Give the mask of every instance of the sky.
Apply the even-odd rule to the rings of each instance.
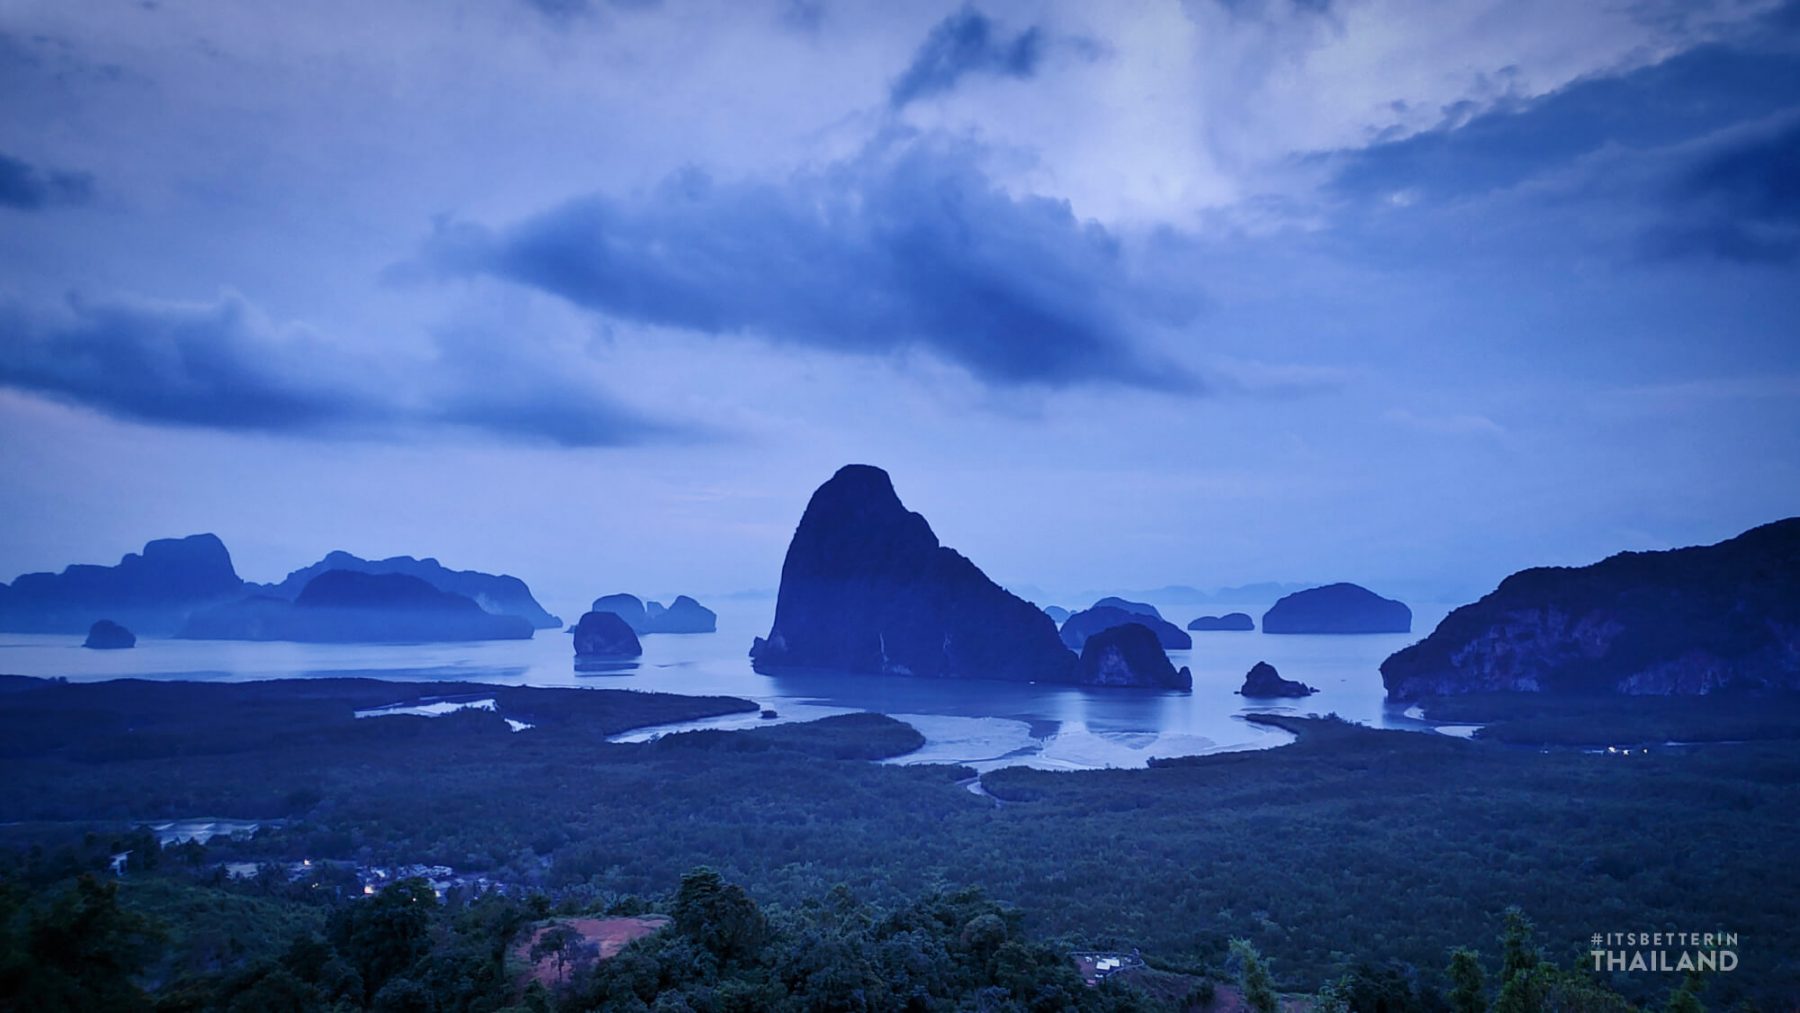
[[[714,594],[775,586],[788,539],[811,491],[843,463],[879,464],[940,535],[1001,582],[1051,598],[1087,590],[1349,580],[1415,600],[1466,601],[1524,566],[1585,564],[1620,550],[1707,543],[1800,511],[1800,3],[1502,0],[1242,0],[902,4],[829,0],[320,0],[316,3],[0,0],[0,576],[115,559],[152,538],[216,531],[247,579],[272,581],[336,548],[520,575],[554,606],[613,591]]]

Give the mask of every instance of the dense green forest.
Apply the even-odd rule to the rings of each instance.
[[[1442,991],[1421,984],[1405,966],[1359,962],[1307,994],[1278,994],[1267,960],[1249,939],[1232,939],[1229,959],[1213,967],[1155,958],[1099,980],[1083,980],[1065,940],[1036,939],[1021,931],[1021,914],[974,889],[938,890],[886,911],[861,902],[844,886],[791,907],[768,908],[706,867],[685,873],[677,888],[657,898],[625,898],[599,913],[537,893],[439,897],[424,879],[402,879],[367,899],[346,901],[311,892],[304,885],[197,880],[193,861],[171,871],[153,858],[124,882],[104,882],[93,869],[60,881],[42,861],[11,862],[0,890],[0,1002],[31,1010],[302,1011],[371,1009],[389,1011],[825,1011],[834,1010],[1153,1011],[1276,1010],[1527,1013],[1542,1010],[1629,1011],[1636,1007],[1580,969],[1557,964],[1534,942],[1531,922],[1515,907],[1504,912],[1495,946],[1451,950]],[[605,961],[580,930],[580,914],[638,915],[654,907],[673,914]],[[173,951],[199,952],[175,934],[198,927],[237,947],[197,963],[170,959]],[[1664,1010],[1702,1011],[1703,979],[1689,975],[1669,991]]]
[[[401,879],[366,899],[346,900],[310,891],[307,883],[226,880],[201,874],[205,848],[183,847],[173,868],[160,857],[145,860],[126,881],[108,881],[96,867],[76,872],[37,857],[8,861],[0,888],[0,1001],[8,1008],[50,1011],[418,1011],[812,1011],[851,1010],[1144,1011],[1276,1010],[1523,1013],[1540,1010],[1629,1011],[1632,1004],[1579,969],[1558,965],[1535,944],[1529,920],[1515,907],[1504,912],[1497,946],[1449,952],[1443,991],[1422,985],[1404,966],[1359,962],[1307,994],[1279,994],[1267,959],[1249,939],[1232,939],[1228,960],[1212,966],[1132,955],[1129,970],[1084,981],[1066,940],[1033,938],[1022,930],[1020,913],[972,888],[934,891],[887,910],[861,902],[844,885],[793,906],[768,908],[709,868],[691,870],[659,898],[625,898],[598,912],[539,892],[438,896],[424,879]],[[637,916],[654,908],[671,913],[607,960],[580,929],[586,914]],[[1668,993],[1666,1010],[1701,1011],[1702,979],[1689,975]],[[107,851],[143,840],[84,838],[87,865],[103,862]],[[211,950],[184,933],[206,932]]]
[[[460,889],[431,904],[429,946],[411,956],[464,968],[401,975],[431,993],[451,979],[489,984],[408,1008],[489,1009],[521,999],[474,970],[502,925],[588,911],[674,910],[684,875],[706,865],[767,914],[766,947],[736,962],[697,960],[688,932],[658,934],[541,998],[573,1008],[692,990],[686,1009],[758,1008],[804,949],[829,981],[838,969],[891,982],[890,948],[928,945],[919,918],[960,934],[983,904],[1024,952],[976,966],[965,952],[916,1005],[898,995],[812,1008],[1033,1008],[1021,989],[1067,987],[1070,949],[1140,950],[1152,966],[1131,989],[1078,990],[1076,1002],[1175,1004],[1207,980],[1238,988],[1247,952],[1275,990],[1304,995],[1361,988],[1355,1009],[1436,1008],[1455,999],[1452,951],[1493,937],[1515,904],[1533,923],[1544,958],[1535,989],[1609,988],[1642,1005],[1686,1000],[1678,974],[1582,972],[1592,932],[1676,930],[1738,932],[1741,966],[1693,986],[1709,1008],[1754,999],[1776,1008],[1800,991],[1792,912],[1800,909],[1800,885],[1786,866],[1800,818],[1800,748],[1790,739],[1609,755],[1372,730],[1330,720],[1281,719],[1300,739],[1283,749],[1161,761],[1150,770],[1048,772],[1013,767],[981,778],[990,798],[966,791],[967,768],[869,763],[917,747],[914,730],[874,714],[619,745],[604,738],[619,729],[741,709],[743,702],[630,693],[322,680],[244,688],[198,684],[7,685],[7,776],[0,789],[9,961],[29,949],[46,911],[108,903],[80,891],[115,889],[120,931],[158,937],[137,978],[167,1003],[191,985],[197,1009],[226,1004],[217,989],[273,962],[310,989],[332,956],[292,956],[293,939],[322,939],[355,967],[341,923],[374,906],[346,898],[343,864],[435,864],[489,877],[513,892],[473,903]],[[150,870],[134,856],[121,879],[82,888],[138,820],[198,815],[284,820],[250,838],[165,849]],[[497,699],[497,710],[354,720],[351,711],[417,696],[471,694]],[[1500,1002],[1505,962],[1482,950],[1483,1004]],[[264,876],[227,882],[223,862],[267,863]],[[320,871],[294,880],[280,863],[307,859]],[[523,921],[499,908],[534,904]],[[834,905],[857,916],[825,924]],[[514,733],[504,719],[535,721]]]
[[[1698,700],[1688,697],[1598,695],[1472,694],[1434,698],[1422,704],[1426,716],[1434,720],[1455,723],[1480,723],[1476,736],[1485,740],[1520,745],[1602,746],[1659,746],[1672,743],[1711,743],[1800,738],[1800,696],[1723,692]]]

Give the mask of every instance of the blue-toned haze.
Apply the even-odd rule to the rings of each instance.
[[[1800,3],[1644,1],[1630,4],[1376,0],[882,4],[795,0],[704,3],[544,0],[274,3],[12,0],[0,12],[0,575],[112,560],[154,537],[217,531],[248,579],[272,580],[336,547],[372,557],[409,553],[526,578],[552,607],[621,588],[706,594],[771,586],[807,495],[843,462],[881,464],[909,506],[1000,581],[1066,595],[1086,589],[1350,580],[1405,598],[1466,600],[1524,565],[1586,563],[1617,550],[1713,542],[1800,508]]]

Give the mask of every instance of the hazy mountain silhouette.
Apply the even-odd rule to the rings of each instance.
[[[148,542],[141,553],[126,554],[116,566],[74,564],[57,574],[31,573],[20,576],[9,585],[0,584],[0,631],[45,633],[86,633],[97,620],[109,619],[142,634],[166,634],[178,628],[192,610],[240,595],[244,586],[221,539],[210,533]]]
[[[309,580],[293,600],[261,594],[195,612],[177,633],[179,638],[329,643],[348,642],[428,642],[531,638],[534,627],[522,617],[494,615],[466,596],[439,590],[422,579],[404,574],[373,574],[352,570],[329,570]]]
[[[1357,634],[1410,632],[1412,615],[1410,608],[1398,601],[1382,597],[1356,584],[1336,583],[1293,593],[1282,598],[1264,614],[1261,625],[1264,634]]]
[[[419,578],[436,588],[472,599],[483,609],[493,614],[518,616],[526,619],[537,629],[561,628],[561,620],[548,612],[539,604],[524,581],[511,575],[495,575],[473,570],[451,570],[432,557],[395,556],[379,560],[369,560],[335,549],[318,562],[294,571],[278,584],[265,586],[259,589],[270,595],[294,601],[305,586],[316,577],[331,570],[355,571],[374,574],[397,573]]]
[[[1060,639],[1073,650],[1081,650],[1088,638],[1102,631],[1129,623],[1141,624],[1153,633],[1163,649],[1188,649],[1192,647],[1192,639],[1187,633],[1163,619],[1152,609],[1146,613],[1140,609],[1150,607],[1135,603],[1124,603],[1128,605],[1139,605],[1139,609],[1129,609],[1106,604],[1121,601],[1116,598],[1106,598],[1091,608],[1072,614],[1061,626]]]

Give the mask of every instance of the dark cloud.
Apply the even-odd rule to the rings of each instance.
[[[644,9],[657,6],[661,0],[522,0],[528,5],[549,19],[556,21],[568,21],[592,14],[597,7],[609,7],[617,9]]]
[[[1415,228],[1431,234],[1450,215],[1464,222],[1470,242],[1495,241],[1608,244],[1626,262],[1702,255],[1741,263],[1785,263],[1800,257],[1800,46],[1784,44],[1780,11],[1760,31],[1701,46],[1626,73],[1582,79],[1536,100],[1511,102],[1473,114],[1464,106],[1447,107],[1440,128],[1359,151],[1314,156],[1335,166],[1333,183],[1347,226],[1366,225],[1391,236]]]
[[[554,18],[566,18],[584,13],[588,6],[588,0],[524,0],[527,4],[546,16]]]
[[[1303,12],[1322,15],[1330,12],[1333,0],[1216,0],[1220,5],[1226,9],[1235,17],[1253,17],[1267,14],[1271,7],[1280,6],[1285,4]]]
[[[472,327],[441,331],[436,337],[439,371],[431,380],[423,416],[427,421],[463,426],[508,437],[572,447],[604,447],[709,437],[693,426],[667,424],[645,418],[576,378],[568,363],[559,361],[552,352]]]
[[[891,87],[889,101],[897,109],[915,100],[951,90],[963,78],[973,73],[1024,79],[1033,76],[1043,55],[1044,39],[1041,30],[1035,26],[1006,39],[992,20],[970,7],[965,7],[938,23],[930,32],[909,65]]]
[[[780,9],[778,16],[779,22],[790,29],[807,34],[816,33],[824,23],[826,11],[822,0],[785,0]]]
[[[38,210],[55,206],[69,206],[87,204],[93,198],[93,180],[88,174],[64,171],[41,169],[15,158],[0,153],[0,206],[23,210]]]
[[[591,195],[500,231],[469,224],[442,224],[427,246],[423,263],[442,274],[489,274],[541,289],[613,318],[718,335],[747,333],[767,339],[866,354],[928,350],[995,384],[1066,385],[1103,380],[1169,390],[1193,387],[1190,374],[1143,351],[1142,340],[1149,328],[1188,321],[1196,310],[1191,278],[1173,279],[1160,263],[1139,271],[1118,237],[1096,223],[1079,220],[1065,201],[1006,194],[979,170],[968,150],[904,137],[879,144],[855,159],[777,182],[721,182],[695,170],[675,176],[636,200]]]
[[[442,340],[432,361],[401,364],[398,370],[358,358],[302,329],[277,327],[241,298],[229,296],[208,304],[71,301],[61,314],[35,314],[16,304],[0,304],[0,386],[23,390],[127,420],[230,431],[384,438],[436,424],[467,426],[504,436],[575,446],[602,446],[641,442],[677,432],[645,420],[572,378],[570,370],[552,361],[523,358],[510,342]]]
[[[1549,95],[1527,102],[1507,102],[1473,117],[1466,106],[1446,107],[1441,128],[1359,150],[1313,156],[1336,167],[1333,183],[1339,193],[1353,197],[1381,197],[1402,191],[1418,201],[1460,197],[1506,187],[1608,147],[1650,153],[1738,124],[1750,123],[1800,105],[1800,55],[1782,50],[1752,50],[1724,43],[1694,48],[1662,62],[1620,75],[1583,79]]]
[[[86,405],[119,418],[216,428],[290,432],[377,421],[390,413],[371,392],[335,378],[315,379],[319,356],[315,339],[301,333],[275,334],[243,300],[233,297],[205,306],[73,302],[62,320],[34,320],[20,307],[9,307],[2,318],[7,338],[0,350],[0,384]]]
[[[655,424],[608,401],[595,399],[590,391],[566,390],[549,397],[547,391],[515,389],[501,393],[486,387],[469,387],[452,396],[428,415],[431,420],[530,442],[546,442],[569,448],[620,447],[654,442],[687,441],[711,437],[692,427]]]
[[[1679,176],[1670,194],[1671,222],[1653,231],[1649,239],[1653,251],[1671,255],[1707,254],[1734,261],[1783,263],[1800,257],[1800,119],[1789,119],[1777,128],[1743,140],[1735,140],[1698,159],[1694,166]]]

